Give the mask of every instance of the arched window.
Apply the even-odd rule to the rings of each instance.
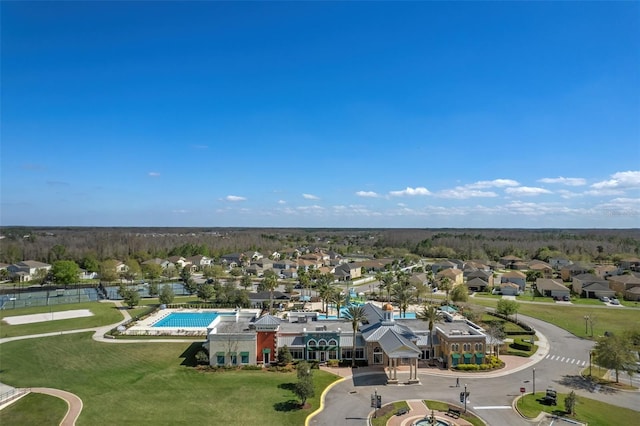
[[[481,343],[476,343],[475,346],[475,351],[480,352],[484,351],[483,350],[483,344]]]
[[[314,340],[309,340],[308,342],[308,346],[311,347],[315,347],[317,346],[317,342]]]
[[[331,339],[330,341],[329,339],[329,345],[332,346],[337,346],[337,341],[335,339]]]
[[[460,351],[459,350],[459,345],[458,343],[455,343],[451,344],[451,351],[456,352]]]
[[[383,352],[381,348],[379,347],[375,347],[373,353],[373,363],[376,364],[382,364],[383,362]]]
[[[325,339],[320,339],[318,342],[318,346],[327,346],[327,343]]]
[[[471,349],[471,344],[469,343],[464,343],[463,345],[463,349],[465,352],[469,352]]]

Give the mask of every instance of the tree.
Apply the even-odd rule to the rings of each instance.
[[[565,411],[570,414],[568,415],[573,415],[575,410],[575,406],[577,402],[577,397],[575,393],[576,392],[572,390],[564,399]]]
[[[163,269],[161,265],[154,263],[147,263],[142,265],[142,271],[145,277],[152,281],[158,279],[162,276]]]
[[[191,272],[188,266],[184,266],[186,267],[183,267],[180,273],[180,278],[183,283],[187,283],[188,280],[191,279]]]
[[[175,295],[171,285],[165,284],[162,288],[159,295],[159,302],[166,305],[172,303],[174,299]]]
[[[616,383],[619,383],[619,371],[625,371],[636,362],[632,352],[632,340],[626,335],[622,336],[615,334],[610,334],[597,339],[593,354],[594,362],[598,365],[615,371]]]
[[[287,365],[293,362],[293,358],[291,354],[287,345],[283,345],[285,346],[279,348],[278,351],[277,356],[278,364],[281,365]]]
[[[414,295],[412,290],[409,285],[403,282],[399,282],[392,287],[392,291],[394,300],[399,306],[401,316],[406,316],[406,311],[408,307],[414,300]]]
[[[49,262],[54,262],[59,260],[63,260],[65,257],[66,251],[66,247],[62,245],[58,244],[56,244],[50,249],[49,256]]]
[[[447,306],[449,303],[449,292],[450,292],[452,288],[452,284],[451,280],[447,277],[443,277],[439,282],[438,286],[440,290],[441,290],[445,291],[446,299],[445,298]]]
[[[306,404],[307,399],[313,397],[315,393],[313,384],[312,380],[301,380],[296,383],[294,390],[294,392],[300,399],[301,405],[303,408]]]
[[[387,295],[387,301],[390,301],[391,297],[391,290],[392,286],[395,281],[395,277],[393,273],[391,272],[387,272],[382,275],[382,282],[379,286],[385,289],[386,289]]]
[[[313,397],[315,393],[313,383],[313,378],[310,366],[307,362],[303,361],[298,363],[297,370],[298,381],[295,386],[294,393],[299,397],[301,402],[301,406],[304,407],[308,398]]]
[[[202,300],[206,302],[214,298],[214,297],[216,293],[214,288],[213,285],[207,283],[203,283],[197,286],[197,297]]]
[[[148,292],[150,297],[154,297],[158,295],[158,284],[154,282],[151,282],[148,287]]]
[[[127,269],[125,273],[126,279],[132,281],[138,278],[142,275],[142,269],[138,261],[134,258],[129,258],[125,263]]]
[[[100,263],[95,256],[95,255],[90,254],[90,255],[85,256],[81,263],[81,264],[83,268],[84,269],[89,272],[96,272],[96,273],[100,271]]]
[[[422,310],[417,314],[417,318],[424,321],[428,321],[429,336],[430,348],[430,359],[433,359],[434,355],[434,348],[433,329],[435,324],[441,320],[441,312],[436,306],[432,305],[427,305],[429,306],[424,306]]]
[[[499,359],[499,349],[502,344],[505,337],[504,326],[501,321],[493,321],[489,323],[489,326],[486,330],[488,337],[489,337],[488,342],[490,346],[492,354],[495,350],[496,357]]]
[[[263,287],[265,291],[269,291],[269,313],[272,313],[273,309],[273,293],[276,288],[278,284],[277,277],[276,273],[272,270],[268,270],[264,273],[263,282],[262,280]]]
[[[132,308],[138,305],[140,300],[140,296],[137,290],[133,289],[127,289],[125,292],[124,296],[124,300],[128,307]]]
[[[102,262],[100,266],[100,272],[99,270],[100,279],[109,283],[118,280],[118,274],[116,269],[117,261],[110,259]]]
[[[450,295],[453,302],[466,302],[468,299],[468,290],[466,286],[467,285],[456,285],[451,291]]]
[[[248,275],[243,275],[241,279],[241,284],[242,286],[246,291],[250,286],[251,288],[253,283],[251,277]]]
[[[356,367],[355,366],[356,352],[356,341],[358,328],[360,323],[367,319],[364,307],[360,306],[350,305],[344,313],[344,317],[351,321],[352,328],[353,332],[352,349],[352,368]]]
[[[496,311],[498,313],[504,315],[508,317],[513,314],[517,313],[518,309],[519,309],[519,305],[516,301],[512,300],[504,299],[500,299],[497,304]]]
[[[51,269],[51,275],[53,280],[56,284],[60,284],[65,286],[73,283],[77,282],[80,271],[79,267],[75,261],[67,260],[59,260],[54,262]]]
[[[186,292],[190,295],[191,295],[195,294],[198,290],[198,284],[191,278],[189,278],[185,281],[183,281],[183,287]]]

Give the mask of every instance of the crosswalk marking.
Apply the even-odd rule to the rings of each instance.
[[[582,367],[586,366],[588,362],[573,358],[567,357],[563,357],[559,355],[557,355],[547,354],[545,358],[546,359],[548,359],[552,361],[564,362],[569,364],[573,364],[577,366],[582,366]]]

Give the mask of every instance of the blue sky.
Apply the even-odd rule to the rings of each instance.
[[[640,2],[183,2],[1,2],[1,225],[146,226],[427,227],[640,227]]]

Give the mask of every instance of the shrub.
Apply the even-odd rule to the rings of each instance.
[[[479,366],[476,364],[459,364],[455,367],[454,368],[461,371],[477,371],[479,370]]]
[[[331,359],[327,361],[327,365],[330,367],[338,367],[340,363],[339,360],[335,359]]]

